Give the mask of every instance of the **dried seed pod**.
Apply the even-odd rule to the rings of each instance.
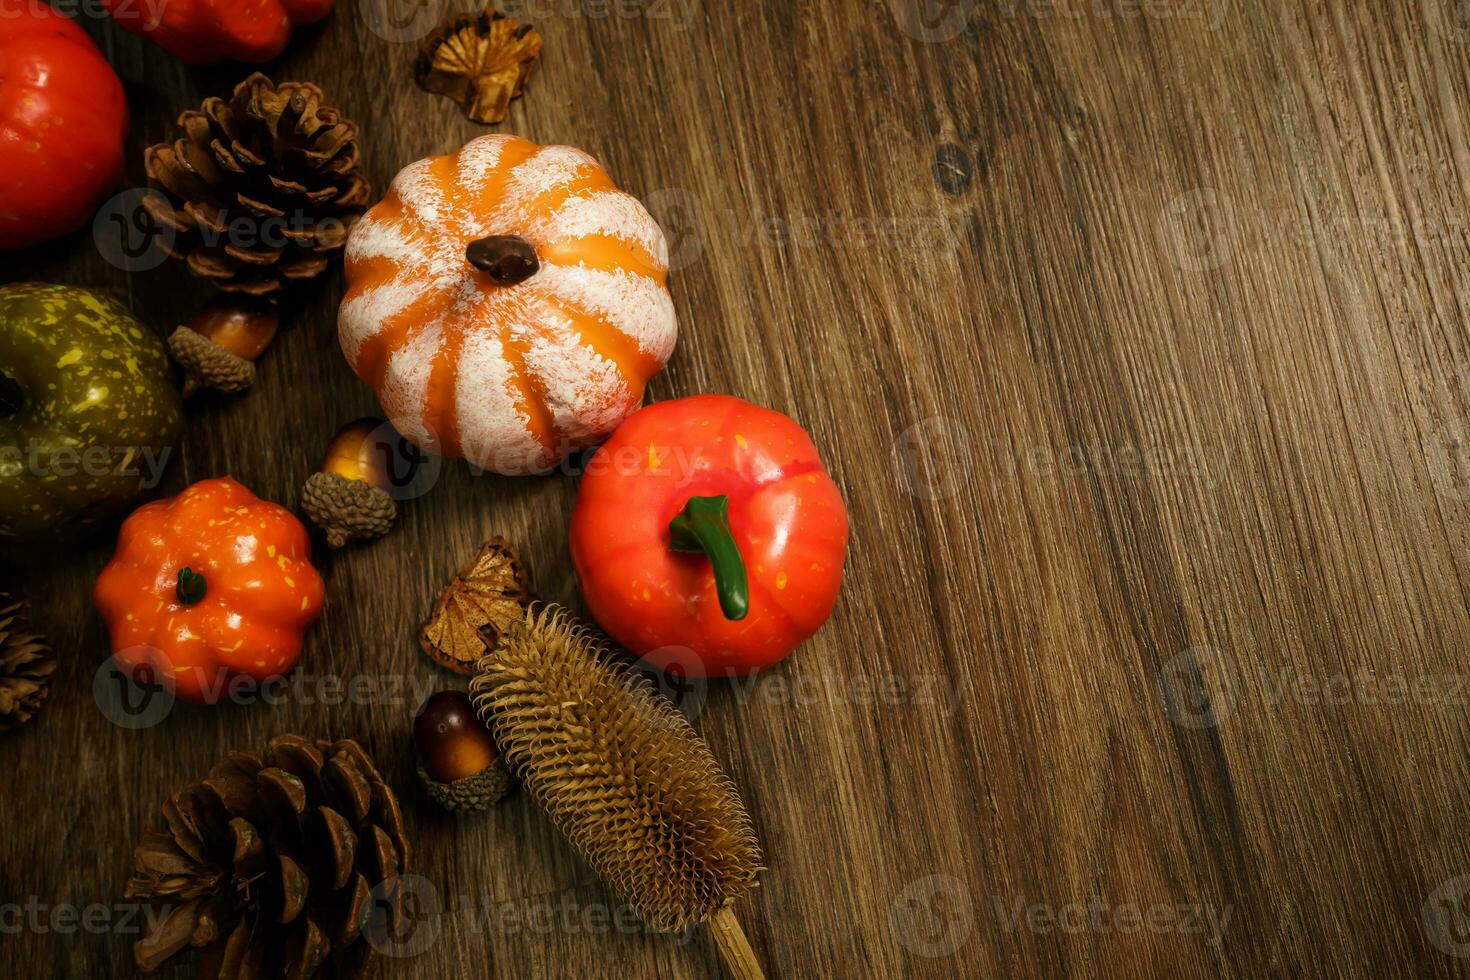
[[[451,18],[425,40],[415,66],[415,77],[418,85],[427,91],[448,96],[457,102],[472,121],[487,124],[498,123],[504,119],[511,100],[519,96],[539,57],[543,41],[535,28],[508,18],[491,7],[477,15],[463,15]]]
[[[484,809],[502,799],[513,787],[513,781],[488,729],[476,714],[468,695],[461,691],[449,690],[436,693],[425,701],[415,720],[414,739],[419,756],[418,773],[432,799],[447,810],[472,812]]]
[[[280,321],[278,308],[273,301],[222,297],[209,303],[185,326],[181,326],[168,338],[168,348],[171,356],[185,372],[183,392],[186,397],[203,387],[227,392],[238,392],[251,386],[255,376],[254,363],[271,342],[278,330]]]
[[[397,504],[388,491],[393,485],[391,466],[396,436],[384,421],[373,418],[363,418],[348,424],[338,431],[329,447],[322,471],[312,475],[303,487],[302,507],[309,518],[326,532],[329,545],[334,548],[344,547],[349,541],[377,539],[389,531],[397,518]]]
[[[671,933],[712,919],[727,958],[737,943],[723,926],[739,932],[728,906],[755,885],[763,857],[749,817],[732,784],[686,719],[617,653],[558,606],[531,609],[481,661],[471,689],[476,708],[488,722],[512,772],[603,879],[648,924]]]
[[[527,574],[516,550],[502,538],[496,537],[485,543],[475,557],[458,571],[455,577],[442,592],[429,619],[420,630],[420,645],[427,656],[437,664],[464,675],[474,674],[475,666],[510,623],[520,620],[532,599]]]

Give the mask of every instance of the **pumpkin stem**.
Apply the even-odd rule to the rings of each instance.
[[[207,591],[207,583],[204,576],[186,566],[179,571],[176,589],[176,595],[180,603],[187,605],[192,605],[203,600]]]
[[[539,261],[534,248],[530,242],[518,235],[500,235],[486,237],[470,242],[466,249],[466,259],[470,264],[487,273],[496,284],[507,286],[517,284],[531,277],[539,268]]]
[[[671,549],[678,552],[704,554],[709,558],[722,611],[726,618],[735,622],[747,616],[749,604],[749,585],[745,563],[730,527],[728,511],[728,495],[691,497],[685,507],[669,524]]]

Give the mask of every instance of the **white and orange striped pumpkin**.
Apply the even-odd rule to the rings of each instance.
[[[400,171],[384,198],[353,227],[346,249],[347,292],[339,313],[339,338],[346,358],[402,433],[426,449],[505,474],[542,471],[573,450],[601,443],[642,401],[646,382],[669,360],[678,334],[675,313],[666,287],[668,256],[663,232],[637,199],[617,189],[596,160],[580,150],[562,146],[541,147],[515,136],[491,135],[473,140],[455,154],[421,160]]]

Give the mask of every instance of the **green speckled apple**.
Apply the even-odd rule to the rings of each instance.
[[[157,480],[182,429],[181,402],[163,346],[155,334],[116,301],[82,288],[39,283],[0,285],[0,545],[11,551],[17,543],[77,535],[115,515],[129,501]]]

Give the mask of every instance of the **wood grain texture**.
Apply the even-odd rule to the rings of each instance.
[[[1467,360],[1470,24],[1455,1],[1046,0],[1042,2],[548,0],[508,5],[544,33],[544,61],[502,130],[586,148],[663,220],[672,238],[682,343],[651,397],[727,390],[791,414],[810,429],[848,499],[854,524],[847,585],[832,623],[778,671],[685,701],[748,802],[771,867],[738,914],[769,976],[1456,976],[1470,972],[1470,849],[1465,832],[1470,646],[1470,364]],[[383,968],[389,976],[720,976],[710,936],[677,941],[637,931],[523,795],[478,818],[445,818],[414,789],[409,729],[418,696],[456,682],[420,657],[413,632],[456,567],[493,533],[521,544],[541,595],[576,602],[564,537],[577,480],[488,478],[454,462],[386,540],[321,557],[330,607],[308,640],[303,673],[372,679],[378,694],[346,705],[293,697],[278,705],[176,710],[159,726],[129,733],[100,714],[91,691],[106,640],[87,593],[111,546],[105,541],[11,573],[63,659],[45,714],[1,749],[0,903],[118,903],[133,841],[167,794],[227,752],[287,731],[360,738],[404,797],[417,867],[445,906],[432,944]],[[245,397],[196,401],[185,445],[160,492],[225,472],[292,506],[335,427],[376,407],[336,351],[337,274],[307,294]],[[403,165],[482,131],[411,83],[414,46],[374,34],[367,15],[393,0],[343,1],[329,22],[300,36],[272,75],[318,81],[363,128],[363,158],[379,189]],[[229,89],[241,70],[189,71],[105,21],[87,21],[128,84],[134,117],[131,185],[141,186],[141,152],[181,109]],[[112,288],[161,332],[190,315],[205,293],[176,267],[125,275],[82,237],[4,262],[4,280],[47,279]],[[0,975],[132,976],[128,935],[38,929],[9,916]]]

